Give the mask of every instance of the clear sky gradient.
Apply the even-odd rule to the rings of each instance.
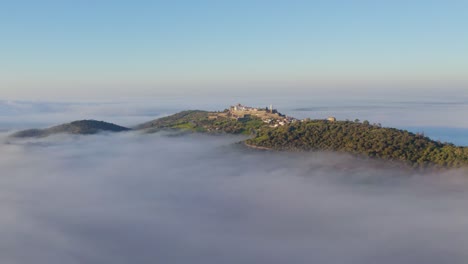
[[[220,1],[188,0],[184,1],[52,0],[4,0],[0,2],[0,98],[70,96],[155,96],[164,94],[201,93],[236,91],[264,91],[268,89],[288,89],[299,92],[312,91],[330,86],[359,91],[365,87],[399,87],[403,89],[440,89],[450,87],[463,91],[468,81],[468,1],[395,0],[389,1],[298,1],[252,0]]]

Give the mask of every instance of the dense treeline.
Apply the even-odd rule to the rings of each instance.
[[[311,151],[315,150],[347,152],[366,156],[406,162],[416,166],[436,165],[456,167],[468,164],[468,148],[455,146],[451,144],[437,142],[418,134],[414,134],[406,131],[390,128],[383,128],[377,125],[371,125],[367,122],[363,123],[346,121],[330,122],[322,120],[316,120],[305,122],[296,122],[292,124],[276,128],[263,128],[259,130],[254,138],[247,140],[246,144],[278,150],[300,150]]]

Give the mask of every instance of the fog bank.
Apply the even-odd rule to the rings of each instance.
[[[0,100],[0,131],[50,127],[59,124],[84,119],[92,119],[101,120],[129,127],[184,110],[196,109],[214,111],[222,110],[230,105],[238,103],[260,107],[273,104],[281,113],[298,118],[323,119],[333,115],[339,120],[367,120],[373,123],[380,123],[385,127],[394,127],[408,130],[415,133],[423,133],[432,139],[464,146],[468,146],[468,121],[465,117],[468,110],[468,100],[462,96],[426,98],[422,97],[413,98],[409,97],[383,98],[338,96],[326,97],[318,95],[311,97],[300,97],[296,95],[284,96],[276,96],[267,95],[259,97],[249,96],[239,97],[226,96],[210,97],[179,97],[145,98],[99,101],[83,101],[61,102]]]
[[[193,135],[189,136],[147,135],[125,133],[117,135],[62,136],[26,141],[8,141],[3,135],[0,153],[0,263],[12,264],[35,263],[59,264],[68,263],[291,263],[401,263],[468,263],[468,212],[465,207],[468,196],[467,170],[459,170],[421,174],[330,153],[290,154],[247,150],[234,144],[242,138],[236,137]]]

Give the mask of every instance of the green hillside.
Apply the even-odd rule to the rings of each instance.
[[[242,117],[233,117],[228,110],[220,112],[212,112],[197,110],[185,111],[144,123],[133,128],[133,130],[142,131],[146,133],[153,133],[164,130],[180,130],[193,132],[212,133],[245,134],[252,137],[244,142],[247,146],[280,151],[328,151],[349,153],[361,156],[404,162],[416,167],[421,167],[433,165],[448,167],[459,167],[468,165],[468,147],[461,147],[446,143],[438,142],[422,135],[392,128],[383,128],[379,125],[372,125],[367,122],[313,120],[304,120],[290,119],[290,122],[278,126],[278,120],[272,123],[265,119],[250,115]],[[43,137],[59,133],[80,134],[93,134],[102,131],[120,132],[130,130],[130,129],[102,121],[88,120],[82,120],[45,129],[34,129],[17,132],[11,136],[19,138],[32,137]],[[282,114],[279,118],[286,118]]]
[[[175,129],[182,129],[197,132],[226,133],[237,134],[251,134],[260,128],[265,126],[265,125],[260,118],[252,117],[237,120],[224,116],[223,117],[223,112],[212,112],[197,110],[192,110],[188,111],[183,111],[176,114],[158,119],[139,125],[134,128],[137,130],[143,130],[149,133],[157,132],[162,130]]]
[[[346,121],[329,122],[324,120],[313,120],[305,122],[297,122],[277,128],[261,128],[254,137],[245,141],[248,145],[278,150],[301,151],[328,151],[343,152],[384,159],[402,161],[417,166],[435,165],[456,167],[468,165],[468,147],[458,147],[452,144],[438,142],[418,134],[392,128],[384,128],[366,123],[362,123]]]

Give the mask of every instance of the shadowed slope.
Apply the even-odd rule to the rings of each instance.
[[[118,132],[127,131],[131,129],[102,121],[90,120],[81,120],[65,124],[60,125],[45,129],[32,129],[20,131],[13,134],[12,137],[20,138],[37,137],[46,137],[51,135],[64,133],[71,134],[81,134],[79,135],[93,134],[104,131],[113,132]]]

